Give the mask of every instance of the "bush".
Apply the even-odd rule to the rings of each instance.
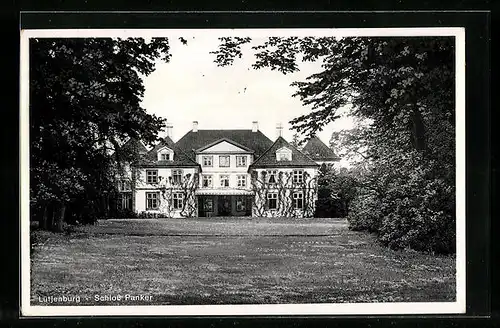
[[[110,216],[110,218],[118,218],[122,219],[129,218],[137,218],[138,216],[135,212],[130,209],[118,209],[114,211],[113,212]]]
[[[138,214],[132,210],[130,209],[118,209],[114,208],[107,213],[101,218],[104,219],[121,219],[138,218]]]
[[[140,218],[147,218],[145,219],[154,218],[169,218],[169,216],[167,214],[159,212],[153,212],[143,211],[139,213],[137,217]]]
[[[318,198],[316,202],[314,217],[327,218],[332,218],[345,217],[347,213],[344,207],[341,199],[335,199],[331,196],[331,192],[329,190],[325,190],[323,193],[321,189],[318,192]]]
[[[356,193],[356,183],[355,174],[345,169],[341,169],[339,170],[331,166],[323,165],[320,168],[318,176],[318,198],[316,203],[316,207],[314,215],[316,217],[346,217],[348,214],[349,205]]]
[[[389,194],[387,201],[392,204],[391,212],[387,214],[383,220],[379,230],[380,241],[391,248],[399,249],[402,248],[410,248],[421,251],[440,253],[451,253],[455,252],[455,233],[454,194],[451,187],[447,187],[442,180],[437,179],[433,180],[422,181],[420,188],[412,195],[400,195],[396,199],[394,194]]]
[[[366,187],[356,196],[351,205],[348,217],[349,228],[353,230],[363,230],[377,233],[379,242],[393,249],[404,249],[408,248],[425,252],[446,254],[455,252],[455,236],[456,232],[455,219],[455,191],[452,182],[441,177],[446,176],[438,171],[439,167],[430,161],[417,164],[408,157],[406,163],[397,167],[393,166],[389,169],[374,171],[366,178],[372,188],[378,191],[368,192]]]
[[[348,217],[349,229],[354,230],[364,230],[370,232],[378,232],[383,216],[381,209],[382,205],[379,199],[373,194],[363,194],[365,195],[360,195],[356,198],[354,200],[351,206]]]

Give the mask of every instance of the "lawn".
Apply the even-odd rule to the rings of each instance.
[[[31,305],[120,305],[213,304],[387,302],[455,301],[455,256],[438,256],[407,251],[393,251],[378,245],[372,235],[348,230],[345,221],[328,219],[308,219],[200,218],[196,219],[163,219],[105,220],[94,226],[79,228],[67,235],[38,231],[32,233],[35,242],[31,268]],[[80,303],[52,302],[43,301],[45,296],[80,296]],[[104,300],[106,296],[119,296],[120,300]],[[138,296],[132,300],[124,295]]]

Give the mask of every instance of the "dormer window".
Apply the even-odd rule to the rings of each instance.
[[[277,161],[291,161],[292,159],[292,150],[286,147],[282,147],[276,151],[276,157]]]
[[[173,150],[167,147],[162,147],[158,152],[158,160],[161,161],[172,161],[174,156],[174,154]]]

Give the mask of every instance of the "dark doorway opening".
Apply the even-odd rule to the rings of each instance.
[[[251,216],[252,208],[253,196],[249,195],[208,195],[204,196],[198,196],[198,213],[199,217],[212,217],[216,216],[220,217],[231,216]]]

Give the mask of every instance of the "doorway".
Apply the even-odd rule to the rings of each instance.
[[[231,196],[223,195],[217,197],[218,199],[218,205],[217,210],[218,208],[217,216],[231,216],[232,212],[232,201]]]

